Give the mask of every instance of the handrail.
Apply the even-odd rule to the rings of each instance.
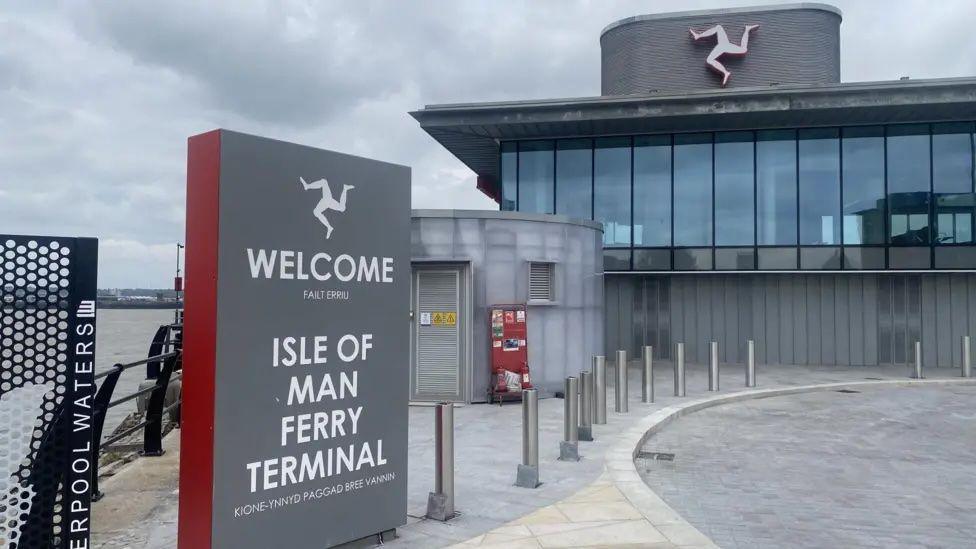
[[[144,456],[158,456],[163,454],[162,443],[162,417],[181,404],[181,399],[164,408],[166,393],[170,382],[182,378],[182,371],[175,371],[182,358],[182,350],[175,350],[125,364],[116,364],[109,370],[96,374],[95,379],[104,378],[95,396],[93,415],[92,446],[93,450],[92,493],[93,502],[99,500],[103,495],[98,486],[98,466],[100,450],[132,434],[140,429],[144,429],[143,448],[140,454]],[[108,409],[147,394],[149,394],[144,421],[132,426],[104,441],[101,438]],[[151,362],[162,362],[161,371],[152,385],[112,401],[112,395],[122,373],[133,367]]]
[[[167,359],[179,355],[181,351],[173,351],[163,354],[152,356],[133,362],[123,364],[119,363],[113,365],[112,369],[119,369],[119,372],[126,370],[132,367],[146,364],[152,362]],[[114,373],[116,370],[108,370],[95,374],[94,379],[100,379],[108,376]]]

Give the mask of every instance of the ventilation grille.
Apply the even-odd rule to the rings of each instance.
[[[553,285],[554,277],[554,263],[531,262],[529,265],[529,301],[554,301]]]

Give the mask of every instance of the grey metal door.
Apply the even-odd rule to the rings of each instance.
[[[463,280],[461,268],[417,268],[414,273],[413,336],[414,334],[411,380],[411,399],[415,401],[463,401],[463,349],[462,310]]]

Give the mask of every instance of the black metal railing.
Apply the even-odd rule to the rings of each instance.
[[[98,486],[98,463],[101,450],[131,435],[142,428],[143,432],[142,450],[138,453],[143,456],[161,456],[164,452],[162,445],[163,417],[180,406],[182,398],[177,398],[168,406],[164,406],[169,385],[182,377],[182,350],[178,349],[154,355],[134,362],[115,364],[111,369],[95,375],[95,380],[105,379],[100,383],[95,397],[93,415],[93,454],[92,497],[95,502],[103,496]],[[144,395],[149,395],[146,407],[145,418],[139,423],[114,434],[106,440],[102,440],[102,433],[108,409],[130,401]],[[118,381],[122,374],[130,369],[145,364],[149,373],[155,374],[146,377],[154,381],[152,385],[113,400],[112,397]],[[164,341],[167,348],[171,348],[172,342]],[[180,422],[177,414],[176,423]]]

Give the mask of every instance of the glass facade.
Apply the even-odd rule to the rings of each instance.
[[[554,143],[550,141],[525,141],[518,144],[518,154],[517,207],[519,211],[538,213],[554,213],[554,182],[555,166]]]
[[[712,195],[713,187],[712,174],[712,134],[681,134],[674,136],[673,163],[673,244],[678,247],[701,246],[710,246],[712,242]]]
[[[592,140],[588,139],[575,139],[557,141],[556,164],[556,180],[561,183],[556,191],[555,213],[577,218],[589,219],[593,216],[592,205],[593,196],[592,189],[592,165],[593,159]]]
[[[606,270],[614,271],[720,270],[724,271],[781,270],[976,269],[976,123],[941,123],[653,135],[555,140],[514,141],[500,143],[501,209],[560,214],[603,222]]]
[[[631,157],[631,138],[605,138],[595,140],[595,147],[593,157],[593,176],[594,218],[604,224],[604,247],[631,247],[631,174],[632,170]]]

